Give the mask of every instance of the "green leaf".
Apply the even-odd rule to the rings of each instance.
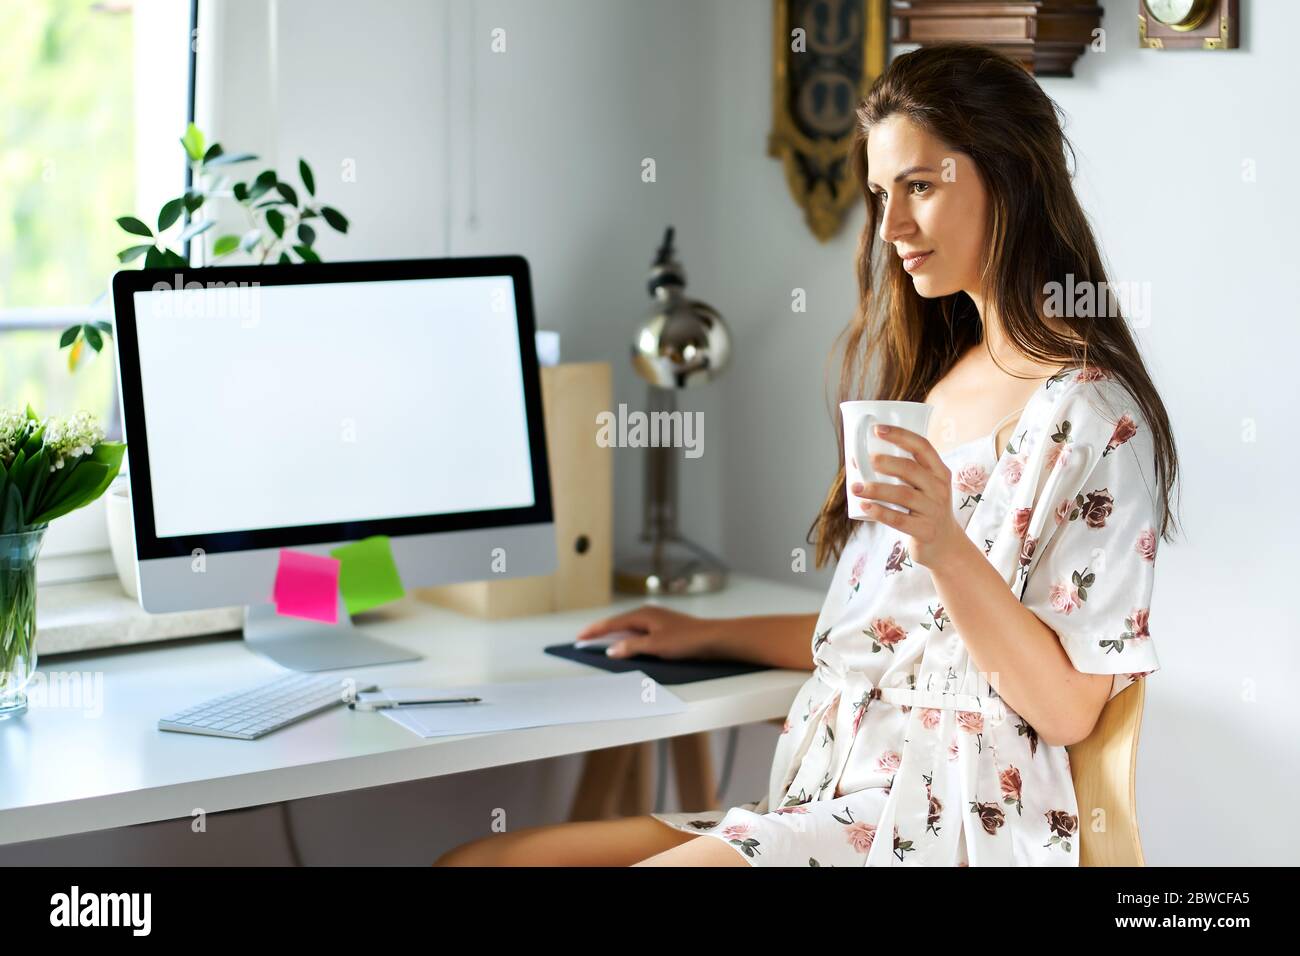
[[[49,467],[43,463],[47,454],[46,449],[42,448],[33,451],[20,468],[16,462],[10,473],[13,481],[21,492],[25,489],[29,489],[34,481],[37,471],[43,467]],[[26,512],[31,513],[31,508],[25,508]]]
[[[24,528],[24,508],[21,494],[16,484],[11,482],[7,486],[3,503],[3,510],[0,514],[0,532],[7,533],[16,533]]]
[[[71,469],[71,473],[52,496],[54,500],[47,503],[43,511],[30,520],[33,524],[46,523],[80,507],[94,499],[93,489],[99,485],[108,469],[105,465],[88,459],[72,459],[65,463],[64,470]]]
[[[184,242],[204,233],[217,224],[215,218],[206,220],[193,222],[183,231],[180,237],[180,241]]]
[[[271,188],[270,184],[262,183],[255,183],[252,187],[248,189],[245,200],[246,202],[250,202],[259,198]]]
[[[46,489],[45,499],[41,504],[41,511],[31,523],[35,524],[47,522],[94,501],[103,494],[119,472],[126,445],[120,442],[99,442],[89,456],[75,460],[53,475],[54,479]]]
[[[71,345],[77,338],[80,333],[82,325],[75,325],[65,330],[62,334],[59,341],[59,348],[62,349]]]
[[[92,323],[91,324],[105,334],[111,335],[113,330],[112,323],[108,321],[99,320]]]
[[[254,229],[245,233],[240,241],[240,248],[246,252],[250,252],[261,241],[261,234],[260,230]]]
[[[216,239],[213,248],[213,254],[218,257],[227,255],[239,247],[240,241],[240,237],[233,235],[224,235]]]
[[[42,493],[49,479],[49,460],[48,451],[43,448],[33,460],[35,466],[27,480],[27,490],[24,502],[24,512],[29,513],[35,513]]]
[[[259,174],[254,181],[254,185],[260,185],[269,188],[275,185],[277,181],[277,177],[274,170],[268,169]]]
[[[99,331],[92,326],[88,325],[83,325],[83,333],[88,344],[97,352],[101,351],[103,346],[103,340]]]
[[[268,199],[253,206],[254,209],[259,209],[266,208],[278,205],[289,205],[286,200],[280,197],[277,197]]]
[[[309,195],[315,196],[314,175],[305,160],[300,158],[299,165],[299,169],[300,177]]]
[[[242,203],[247,201],[249,192],[247,184],[243,182],[239,182],[233,185],[232,193],[235,199]]]
[[[346,233],[348,228],[348,221],[342,214],[332,207],[323,206],[320,211],[328,224],[339,232]]]
[[[292,264],[292,260],[287,252],[281,251],[278,261],[279,264]]]
[[[316,218],[319,214],[313,209],[306,207],[300,211],[300,219]]]
[[[110,441],[104,441],[96,444],[88,460],[104,465],[108,472],[96,489],[95,493],[89,500],[93,500],[103,493],[117,476],[127,447],[124,442]]]
[[[154,247],[148,244],[142,244],[129,247],[120,251],[117,255],[120,263],[126,263],[132,261]]]
[[[186,151],[187,155],[192,162],[200,162],[204,155],[204,136],[194,123],[190,123],[180,141]]]
[[[153,238],[153,234],[149,227],[140,220],[134,217],[119,217],[116,221],[121,228],[129,233],[150,238]]]
[[[188,268],[189,264],[186,258],[175,251],[169,250],[163,250],[162,257],[163,265],[178,268]]]
[[[183,198],[186,211],[192,214],[202,206],[205,200],[204,193],[193,190],[189,190]]]
[[[276,182],[276,188],[289,204],[296,206],[298,201],[296,191],[286,183],[282,182]]]
[[[71,476],[73,469],[65,465],[65,468],[51,472],[44,491],[44,496],[39,504],[31,513],[39,513],[49,508],[49,503],[55,500],[66,481]]]
[[[156,247],[150,247],[145,256],[144,268],[154,268],[163,267],[167,264],[162,251]]]
[[[274,233],[278,239],[283,237],[285,221],[283,215],[278,210],[272,209],[268,209],[265,215],[267,224]]]
[[[184,207],[184,198],[178,198],[166,202],[161,209],[158,218],[158,228],[159,232],[164,231],[172,226],[179,217]]]
[[[229,165],[257,160],[259,157],[257,155],[246,153],[240,154],[229,154],[221,155],[212,160],[205,161],[204,166],[208,168]]]
[[[46,428],[42,425],[28,434],[21,444],[21,450],[29,456],[36,454],[43,446],[43,436]]]
[[[220,156],[224,151],[219,143],[213,143],[204,154],[202,160],[205,166],[213,160]]]
[[[298,235],[303,244],[309,247],[314,243],[316,236],[315,230],[309,225],[305,223],[300,223],[298,227]]]
[[[320,258],[310,247],[303,245],[295,245],[293,248],[305,262],[310,262],[317,263],[322,262]]]

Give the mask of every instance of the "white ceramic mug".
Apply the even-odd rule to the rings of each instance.
[[[863,521],[862,507],[865,503],[864,499],[850,490],[854,483],[880,482],[902,485],[907,483],[895,476],[874,473],[870,458],[871,454],[883,454],[914,458],[910,452],[875,434],[874,427],[879,424],[901,427],[925,437],[933,406],[926,403],[903,401],[873,400],[843,402],[840,406],[842,412],[846,479],[845,486],[849,517]],[[887,501],[877,501],[880,506],[904,513],[909,513],[905,507]]]

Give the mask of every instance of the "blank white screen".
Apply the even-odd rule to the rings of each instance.
[[[134,295],[155,524],[158,537],[532,506],[534,501],[513,281],[496,276],[139,292]]]

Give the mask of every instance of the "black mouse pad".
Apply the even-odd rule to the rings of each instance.
[[[570,642],[545,647],[546,653],[613,672],[642,671],[659,684],[670,685],[739,675],[771,669],[769,666],[730,661],[698,660],[667,660],[645,655],[638,655],[628,658],[612,658],[607,656],[604,648],[577,649]]]

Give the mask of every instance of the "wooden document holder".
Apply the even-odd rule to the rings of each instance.
[[[593,362],[540,366],[541,391],[556,531],[557,569],[553,575],[469,582],[415,589],[416,596],[467,615],[491,619],[525,616],[608,605],[612,597],[612,510],[613,448],[597,445],[597,414],[612,410],[612,371],[609,363]]]

